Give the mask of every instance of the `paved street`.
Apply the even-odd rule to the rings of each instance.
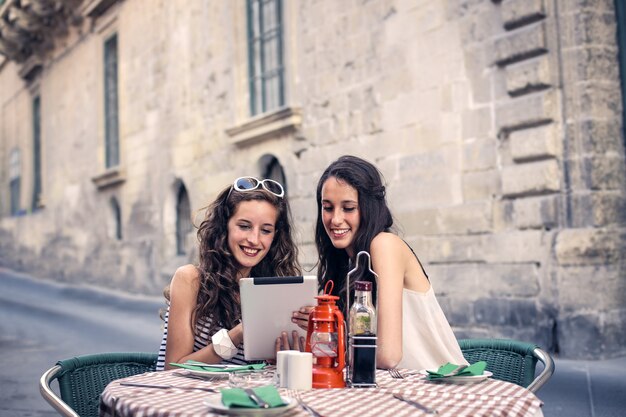
[[[549,417],[623,417],[626,413],[626,358],[621,358],[603,361],[588,361],[556,360],[556,372],[549,382],[538,392],[538,397],[544,401],[544,416]]]
[[[160,298],[131,297],[116,293],[91,290],[87,288],[74,288],[38,280],[0,268],[0,367],[0,417],[54,416],[58,414],[39,395],[38,381],[41,374],[58,360],[89,353],[120,351],[157,351],[161,336],[161,321],[158,314],[161,302]]]
[[[155,351],[160,341],[161,333],[158,311],[162,304],[161,298],[133,297],[123,294],[87,288],[75,288],[35,279],[0,268],[0,369],[0,417],[55,416],[53,409],[41,398],[38,388],[38,380],[42,373],[60,359],[88,353],[119,351]],[[556,360],[556,374],[537,395],[545,402],[543,412],[546,417],[622,417],[626,408],[626,358],[598,361]]]

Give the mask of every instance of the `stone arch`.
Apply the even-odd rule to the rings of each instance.
[[[191,207],[192,208],[191,198],[188,186],[182,178],[177,177],[172,179],[170,186],[167,189],[162,208],[162,243],[161,250],[165,259],[168,259],[172,264],[177,264],[181,262],[181,256],[186,257],[192,252],[191,244],[192,240],[188,237],[193,228]]]
[[[21,211],[21,154],[20,149],[16,147],[17,148],[12,149],[9,156],[9,168],[10,190],[10,211],[11,215],[18,215]]]
[[[269,178],[277,181],[282,184],[286,194],[288,194],[288,187],[287,180],[283,166],[279,160],[275,155],[271,154],[266,154],[259,158],[258,165],[259,170],[262,178]]]
[[[176,227],[175,231],[176,237],[176,255],[185,255],[189,253],[188,234],[192,231],[193,227],[191,220],[191,208],[188,193],[184,183],[180,181],[178,186],[178,190],[176,194]]]
[[[117,240],[122,240],[123,234],[121,208],[117,198],[111,197],[109,202],[110,212],[110,221],[108,222],[109,226],[109,236]]]

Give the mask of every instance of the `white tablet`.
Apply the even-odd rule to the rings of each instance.
[[[317,285],[317,276],[299,276],[297,277],[269,277],[243,278],[239,280],[243,329],[244,355],[246,360],[262,360],[275,358],[275,341],[282,331],[287,331],[291,337],[292,330],[297,330],[302,336],[306,336],[306,332],[291,322],[292,312],[303,306],[309,305],[313,306],[318,303],[315,298],[318,294]]]

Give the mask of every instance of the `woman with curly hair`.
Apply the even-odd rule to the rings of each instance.
[[[169,306],[165,318],[165,326],[157,366],[157,370],[168,369],[171,362],[182,363],[190,359],[207,363],[222,363],[244,364],[243,347],[243,335],[238,280],[243,277],[276,276],[300,276],[297,248],[293,240],[290,209],[281,184],[270,179],[260,180],[253,177],[241,177],[219,194],[217,198],[206,210],[205,218],[199,226],[197,234],[199,242],[199,264],[179,267],[165,291]]]

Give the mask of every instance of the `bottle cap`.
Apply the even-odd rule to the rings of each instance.
[[[372,289],[372,283],[367,281],[355,281],[355,290],[360,291],[371,291]]]

